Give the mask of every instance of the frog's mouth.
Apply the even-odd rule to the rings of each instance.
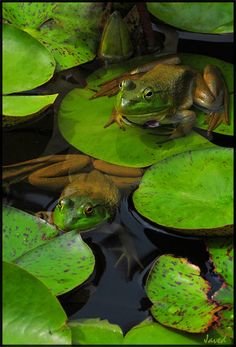
[[[122,118],[125,124],[132,126],[143,127],[148,128],[146,127],[154,128],[158,127],[162,124],[166,124],[165,120],[167,117],[168,108],[165,108],[155,112],[143,114],[122,114]]]

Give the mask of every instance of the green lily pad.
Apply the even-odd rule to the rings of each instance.
[[[53,75],[55,68],[55,63],[54,59],[48,50],[35,39],[25,32],[13,26],[14,25],[3,24],[3,93],[7,94],[29,90],[39,86],[50,80]]]
[[[207,148],[216,147],[206,139],[193,131],[193,132],[185,137],[163,143],[159,142],[164,140],[147,129],[143,129],[127,127],[125,132],[118,128],[117,125],[113,125],[108,128],[104,129],[104,125],[108,120],[115,102],[115,97],[101,97],[93,100],[89,100],[95,90],[99,89],[98,85],[118,76],[124,72],[130,70],[135,67],[157,59],[154,55],[135,58],[123,64],[115,65],[113,67],[100,69],[91,74],[87,80],[88,86],[92,91],[84,89],[75,89],[68,93],[61,104],[58,117],[59,128],[64,138],[72,145],[83,152],[96,158],[104,160],[111,163],[125,166],[144,167],[151,165],[165,158],[187,150],[195,150],[201,148]],[[195,68],[203,69],[208,64],[214,64],[220,68],[225,79],[230,93],[233,89],[233,74],[232,65],[213,58],[198,55],[184,54],[180,55],[183,64],[188,64]],[[215,131],[227,134],[231,134],[233,130],[233,114],[230,112],[231,126],[220,125]],[[204,119],[206,118],[201,111],[197,111],[197,115],[201,117],[195,126],[205,128]],[[99,146],[94,146],[94,143],[99,143]],[[88,140],[93,137],[93,141]],[[231,104],[231,112],[233,107]]]
[[[39,218],[10,206],[3,206],[3,212],[2,216],[3,220],[3,257],[4,261],[11,262],[18,258],[22,255],[45,243],[59,235],[59,230],[50,224]]]
[[[233,254],[234,251],[233,246],[233,242],[232,238],[219,238],[215,239],[208,239],[206,242],[210,256],[214,265],[214,271],[219,274],[220,274],[226,284],[230,286],[233,286]]]
[[[212,324],[218,319],[215,314],[220,308],[215,302],[208,299],[207,294],[210,288],[209,283],[200,276],[200,268],[190,263],[184,258],[178,258],[171,255],[161,255],[155,262],[148,276],[146,284],[146,291],[149,298],[153,304],[151,312],[155,319],[160,323],[167,326],[189,332],[198,333],[207,331]]]
[[[219,319],[218,325],[217,325],[215,329],[215,333],[223,337],[225,336],[229,338],[233,339],[234,319],[234,288],[231,286],[229,286],[224,283],[220,289],[213,295],[213,300],[219,304],[224,306],[224,310],[222,310],[218,313]]]
[[[36,217],[9,206],[5,206],[3,210],[3,254],[4,260],[17,264],[24,268],[38,278],[57,295],[64,293],[83,283],[91,274],[94,269],[95,259],[91,250],[76,231],[72,231],[68,233],[58,236],[58,230],[49,224]]]
[[[57,345],[70,344],[71,340],[71,331],[66,325],[67,316],[57,300],[43,283],[26,271],[14,264],[3,262],[3,345],[25,345],[44,344],[48,345],[52,344]]]
[[[233,287],[233,242],[232,238],[219,238],[215,239],[210,239],[206,240],[207,247],[214,266],[214,271],[221,276],[224,282],[221,288],[213,295],[213,299],[220,304],[225,306],[225,309],[218,313],[220,318],[219,323],[216,328],[216,332],[222,337],[226,336],[232,339],[233,337],[233,326],[234,324],[233,319],[234,314],[233,311],[234,298]]]
[[[104,125],[107,121],[107,115],[110,114],[114,101],[112,98],[101,98],[90,100],[88,99],[94,94],[90,91],[85,89],[74,89],[65,97],[61,104],[58,119],[59,128],[62,135],[68,142],[76,148],[89,155],[113,164],[132,167],[145,167],[174,154],[183,152],[188,148],[193,150],[204,147],[215,147],[208,140],[195,133],[190,134],[185,137],[164,143],[158,143],[159,138],[147,131],[137,128],[127,127],[126,131],[123,131],[116,126],[111,127],[104,129]],[[94,143],[100,144],[94,147]]]
[[[4,3],[3,10],[3,17],[7,20],[29,33],[43,44],[53,55],[57,62],[57,70],[67,69],[80,64],[90,61],[95,57],[100,34],[100,24],[103,12],[103,3],[84,2],[86,3],[73,2],[39,3],[41,2],[19,3]]]
[[[109,323],[107,320],[102,320],[98,319],[81,319],[77,321],[70,321],[67,325],[71,328],[72,334],[72,344],[77,345],[108,345],[116,344],[117,345],[122,344],[123,338],[123,334],[121,328],[117,325]]]
[[[213,298],[216,301],[222,305],[231,306],[233,303],[234,295],[233,291],[234,291],[232,286],[229,286],[224,283],[223,284],[220,289],[216,292],[214,293]]]
[[[52,11],[55,7],[57,3],[49,2],[31,2],[30,5],[25,2],[12,3],[8,2],[3,4],[3,18],[16,25],[20,27],[30,27],[36,29],[44,22],[50,19]]]
[[[219,318],[220,316],[219,325],[215,330],[217,334],[218,335],[228,342],[228,344],[233,345],[234,331],[234,310],[232,305],[231,308],[226,310],[221,310],[223,311],[219,312]],[[231,342],[230,340],[231,338]]]
[[[36,114],[40,111],[44,110],[52,104],[53,104],[58,94],[52,94],[52,95],[22,96],[3,96],[3,116],[23,117]]]
[[[156,164],[146,171],[137,190],[133,193],[133,200],[135,207],[140,214],[154,222],[166,227],[173,229],[177,232],[188,234],[209,235],[215,235],[228,234],[232,233],[233,215],[233,150],[229,148],[218,147],[216,148],[193,151],[188,151],[166,159]]]
[[[154,16],[167,23],[181,29],[194,32],[218,34],[233,32],[233,3],[221,2],[195,2],[197,3],[189,2],[184,3],[167,2],[163,3],[159,2],[147,2],[147,8]]]
[[[173,329],[168,328],[150,320],[151,319],[146,319],[146,320],[135,326],[127,332],[124,338],[123,344],[128,345],[140,345],[138,344],[147,345],[199,345],[203,344],[203,336],[198,334],[198,335],[186,333],[179,332]]]

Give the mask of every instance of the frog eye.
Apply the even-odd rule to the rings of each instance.
[[[151,88],[146,88],[143,93],[144,97],[146,100],[150,100],[153,96],[153,92]]]
[[[92,205],[88,205],[87,206],[86,205],[84,209],[84,213],[86,216],[90,216],[94,213],[94,209]]]
[[[119,84],[119,89],[121,90],[122,89],[122,85],[123,81],[122,80]]]

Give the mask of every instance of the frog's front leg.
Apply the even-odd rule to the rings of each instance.
[[[37,217],[42,219],[51,224],[53,224],[53,212],[49,211],[38,211],[40,212],[36,212],[34,215]]]
[[[229,113],[228,108],[229,100],[228,91],[222,75],[219,69],[215,66],[211,65],[207,65],[204,70],[203,76],[199,73],[197,73],[196,80],[196,86],[194,96],[194,103],[197,107],[201,108],[204,112],[209,114],[207,119],[208,125],[208,135],[210,135],[212,131],[222,123],[229,124]]]
[[[120,129],[125,130],[125,122],[122,116],[116,109],[117,108],[113,108],[112,111],[111,115],[108,121],[104,126],[104,128],[106,128],[110,126],[111,124],[116,123],[118,124],[116,125],[118,125]]]

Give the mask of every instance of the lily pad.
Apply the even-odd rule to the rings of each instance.
[[[147,7],[151,14],[163,21],[178,28],[194,32],[220,34],[233,32],[233,3],[222,2],[216,3],[218,2],[185,2],[182,3],[168,2],[163,3],[159,2],[147,2]]]
[[[49,224],[42,220],[12,207],[6,206],[3,210],[3,252],[4,260],[17,264],[24,268],[38,278],[57,295],[64,293],[83,283],[91,274],[94,269],[95,259],[93,254],[89,247],[82,240],[81,236],[75,231],[58,236],[58,230]]]
[[[57,345],[70,344],[71,340],[71,331],[66,325],[67,316],[57,300],[43,283],[26,271],[14,264],[3,262],[3,345],[25,345],[44,344],[48,345],[52,344]]]
[[[30,90],[47,82],[53,75],[55,68],[55,60],[48,50],[30,35],[12,25],[3,24],[3,93],[6,94]]]
[[[127,333],[124,338],[123,344],[128,345],[162,345],[199,345],[203,344],[203,336],[198,334],[198,335],[179,332],[173,329],[163,326],[158,323],[154,322],[147,318],[146,320],[130,329]]]
[[[114,125],[104,129],[104,125],[108,120],[115,102],[115,96],[111,97],[102,97],[91,100],[89,99],[93,94],[93,92],[99,89],[98,85],[113,78],[118,76],[124,72],[150,61],[157,59],[153,54],[151,56],[135,58],[123,64],[115,65],[113,67],[100,69],[91,74],[87,80],[88,84],[87,89],[75,89],[68,93],[61,103],[58,118],[59,129],[64,138],[72,145],[83,152],[96,158],[104,160],[110,163],[126,166],[141,167],[145,167],[172,155],[188,150],[195,150],[201,148],[207,148],[216,147],[205,138],[194,132],[194,131],[185,137],[163,143],[163,139],[154,134],[149,129],[144,129],[127,127],[125,132]],[[221,61],[217,59],[198,55],[182,54],[180,56],[183,64],[188,64],[195,68],[202,69],[205,65],[210,64],[216,65],[221,69],[228,86],[229,91],[233,90],[232,65]],[[215,131],[230,134],[233,130],[233,114],[230,114],[231,122],[231,126],[220,125]],[[199,121],[195,126],[206,128],[203,119],[206,118],[201,111],[197,111],[197,115],[201,116]],[[93,145],[98,142],[98,146]],[[90,141],[91,137],[94,141]]]
[[[233,242],[232,238],[218,238],[216,239],[210,239],[206,240],[207,245],[214,267],[214,271],[219,274],[224,281],[222,287],[213,295],[213,299],[219,303],[225,306],[225,309],[219,313],[220,320],[218,325],[216,328],[216,332],[223,337],[226,336],[232,339],[233,337],[234,314],[233,309],[234,300],[233,285]]]
[[[219,238],[215,239],[208,239],[206,242],[210,256],[214,265],[214,271],[219,274],[220,274],[224,281],[228,286],[233,286],[233,253],[234,251],[233,246],[233,242],[232,238]]]
[[[200,268],[190,263],[184,258],[178,258],[171,255],[161,255],[155,262],[148,276],[146,284],[146,292],[153,305],[151,309],[151,313],[158,322],[167,326],[189,332],[198,333],[207,331],[213,322],[217,321],[218,319],[215,313],[221,309],[215,302],[208,299],[207,295],[210,288],[209,283],[200,276]]]
[[[208,235],[209,236],[227,234],[232,233],[233,215],[233,150],[229,148],[218,147],[218,148],[207,149],[195,151],[188,151],[166,159],[158,163],[146,171],[137,190],[133,193],[133,200],[135,207],[140,214],[154,222],[166,227],[173,229],[177,232],[188,234]]]
[[[117,325],[109,323],[107,320],[102,320],[98,319],[81,319],[77,321],[69,321],[68,325],[71,329],[72,333],[72,344],[77,345],[110,345],[114,344],[118,345],[122,344],[123,338],[123,334],[121,328]]]
[[[52,95],[22,96],[3,96],[3,116],[24,117],[29,115],[33,115],[43,110],[52,104],[53,104],[58,94],[52,94]]]
[[[24,30],[41,42],[53,55],[57,62],[57,70],[67,69],[94,59],[96,54],[97,46],[100,35],[100,27],[103,11],[103,4],[90,2],[85,3],[71,2],[42,3],[38,2],[25,3],[4,3],[3,10],[3,18]]]
[[[3,212],[2,216],[3,220],[3,257],[4,261],[11,262],[18,258],[22,255],[45,243],[59,235],[59,230],[50,224],[39,218],[10,206],[3,206]]]
[[[158,144],[158,137],[143,129],[129,127],[126,131],[122,131],[116,125],[107,129],[103,127],[107,120],[107,116],[111,111],[114,102],[113,98],[101,98],[90,100],[88,99],[94,94],[90,91],[85,89],[74,89],[65,97],[60,106],[58,121],[61,133],[66,140],[72,145],[83,152],[94,157],[108,162],[114,164],[132,167],[143,167],[148,166],[164,158],[183,151],[187,148],[196,149],[200,147],[214,147],[214,145],[204,138],[197,134],[193,133],[183,138],[167,142],[162,144]],[[94,147],[94,143],[99,144]]]
[[[223,311],[219,312],[220,322],[219,320],[219,325],[215,330],[215,332],[225,340],[227,341],[229,345],[233,345],[234,331],[234,310],[232,305],[231,308],[226,310],[221,310]]]

